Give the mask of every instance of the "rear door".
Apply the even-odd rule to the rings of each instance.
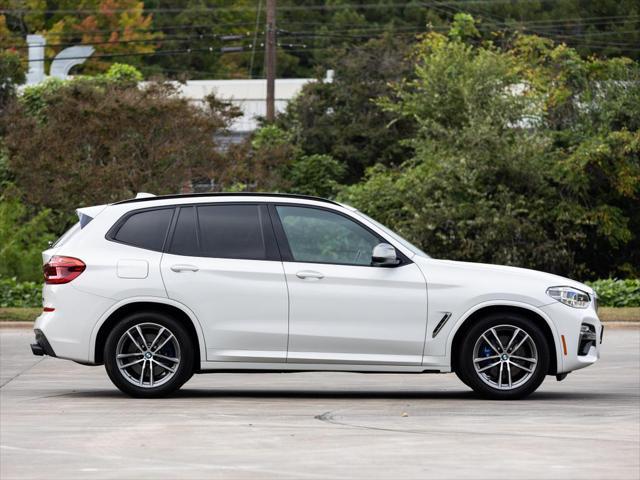
[[[162,258],[161,271],[169,297],[185,305],[194,312],[203,327],[208,361],[285,362],[288,325],[288,297],[284,274],[266,205],[243,203],[217,203],[184,206],[178,208],[168,248]]]

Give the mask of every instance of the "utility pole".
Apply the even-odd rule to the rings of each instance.
[[[276,0],[266,0],[266,49],[265,54],[267,87],[266,98],[266,119],[270,122],[274,121],[275,117],[275,87],[276,65]]]

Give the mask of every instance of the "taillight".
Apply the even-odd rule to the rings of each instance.
[[[43,266],[45,284],[62,284],[70,282],[81,274],[86,268],[86,264],[77,258],[62,256],[54,256]]]

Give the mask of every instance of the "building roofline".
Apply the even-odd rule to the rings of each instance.
[[[219,197],[271,197],[288,198],[310,200],[322,202],[340,206],[337,202],[320,197],[296,194],[276,193],[266,193],[262,192],[258,193],[252,192],[216,192],[212,193],[199,193],[179,194],[152,196],[128,199],[112,203],[115,205],[133,203],[140,203],[157,200],[164,200],[190,198]]]

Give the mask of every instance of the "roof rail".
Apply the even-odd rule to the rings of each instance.
[[[252,192],[216,192],[212,193],[200,193],[178,194],[143,197],[138,197],[117,202],[113,205],[132,203],[139,203],[148,201],[172,199],[192,198],[213,197],[235,197],[239,196],[268,197],[293,198],[297,199],[312,200],[338,205],[341,205],[334,201],[319,197],[307,195],[279,193],[266,193],[262,192],[258,193]]]

